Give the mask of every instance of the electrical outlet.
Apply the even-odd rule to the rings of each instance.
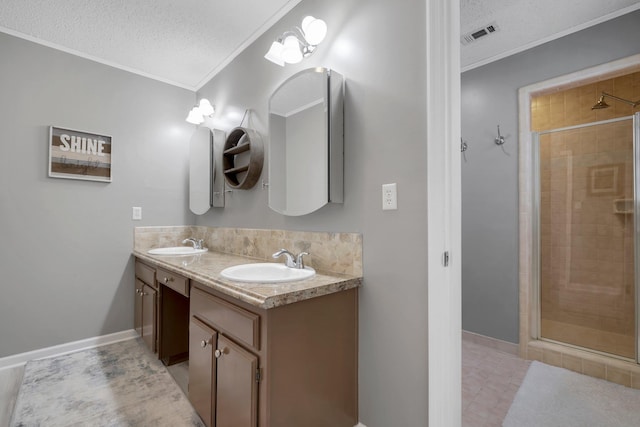
[[[397,210],[397,183],[393,183],[389,184],[382,184],[382,210]]]
[[[132,207],[132,220],[142,220],[142,208],[140,207]]]

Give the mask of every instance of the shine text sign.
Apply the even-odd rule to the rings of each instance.
[[[49,142],[49,177],[111,182],[111,162],[112,144],[111,137],[55,127],[51,126]]]

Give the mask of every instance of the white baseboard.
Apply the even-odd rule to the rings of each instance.
[[[482,345],[491,348],[517,356],[519,352],[518,344],[513,343],[486,336],[463,330],[462,333],[462,339],[467,340],[476,344]]]
[[[132,329],[111,334],[89,338],[81,340],[58,345],[0,358],[0,370],[23,365],[29,361],[39,359],[57,356],[114,343],[135,338],[138,334]]]

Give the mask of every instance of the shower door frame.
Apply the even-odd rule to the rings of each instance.
[[[532,267],[531,276],[533,288],[531,307],[533,311],[532,321],[530,332],[533,337],[538,340],[551,342],[627,361],[632,361],[640,365],[640,297],[639,293],[640,287],[640,262],[638,262],[638,251],[640,247],[640,174],[638,170],[640,166],[640,112],[629,116],[572,126],[531,133],[532,149],[532,168],[533,176],[531,193],[532,199]],[[633,137],[633,154],[634,234],[634,261],[635,333],[635,358],[631,359],[621,356],[546,338],[541,337],[541,312],[540,249],[540,197],[541,193],[540,184],[541,179],[540,172],[540,136],[549,134],[626,121],[632,121]]]

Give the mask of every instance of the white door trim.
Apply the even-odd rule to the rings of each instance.
[[[460,3],[447,0],[426,0],[426,30],[427,118],[428,278],[428,324],[429,426],[442,426],[455,427],[461,425],[461,187],[460,154],[461,115],[460,110],[460,24]],[[449,266],[443,266],[443,254],[446,250],[449,255]]]

